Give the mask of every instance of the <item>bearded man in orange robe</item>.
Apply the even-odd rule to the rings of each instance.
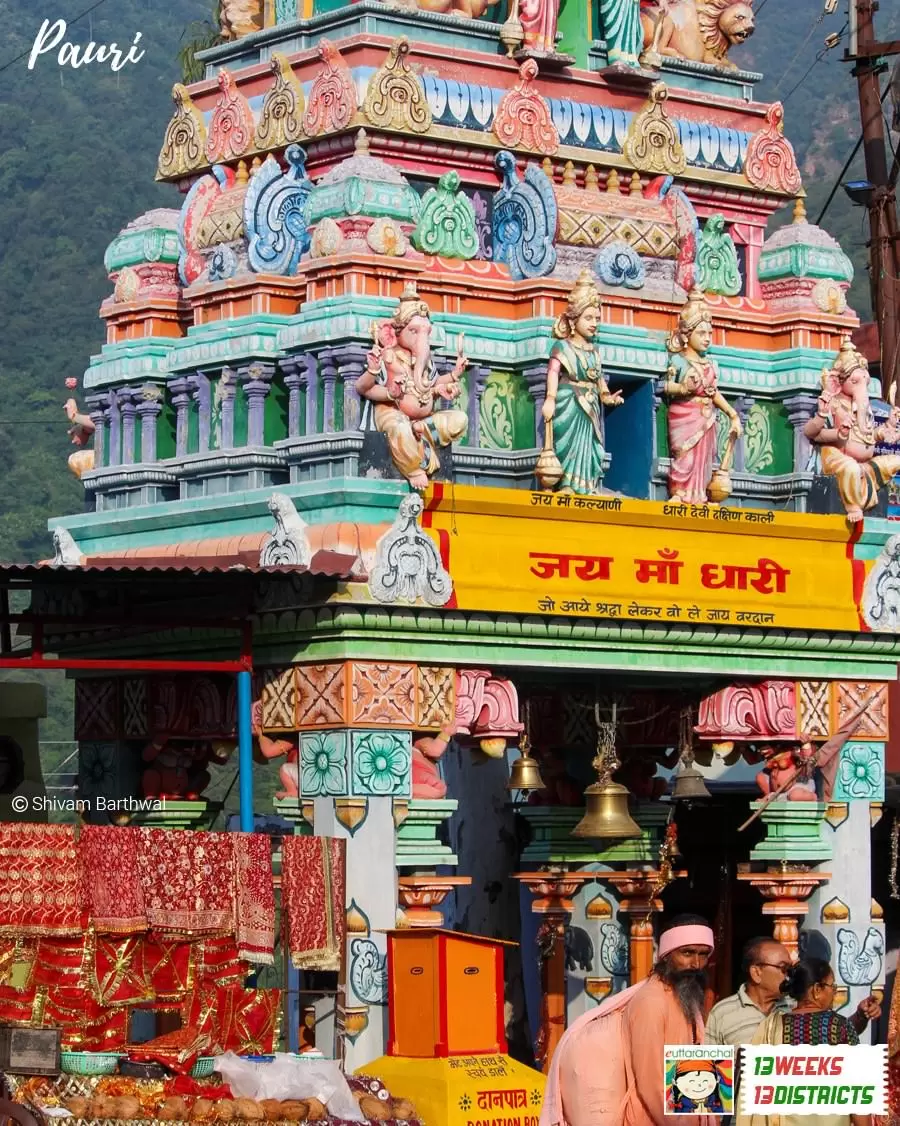
[[[675,918],[662,933],[658,949],[658,960],[649,978],[614,996],[574,1022],[562,1038],[552,1061],[539,1126],[671,1126],[671,1119],[665,1116],[664,1046],[703,1044],[703,1010],[707,981],[707,965],[714,948],[714,934],[704,919],[690,915]],[[693,1126],[713,1126],[714,1117],[679,1115],[679,1122]]]

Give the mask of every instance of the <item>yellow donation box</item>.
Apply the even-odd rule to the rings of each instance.
[[[382,1080],[392,1092],[412,1099],[422,1120],[435,1126],[537,1126],[546,1078],[541,1073],[509,1058],[505,1049],[503,947],[512,943],[438,929],[412,928],[388,932],[388,1054],[359,1069],[359,1074],[372,1075]]]

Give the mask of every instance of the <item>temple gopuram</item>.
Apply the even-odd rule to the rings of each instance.
[[[4,568],[4,667],[64,667],[75,680],[79,794],[122,803],[107,816],[94,803],[80,825],[0,824],[3,848],[47,850],[67,906],[18,907],[0,890],[0,1024],[60,1030],[63,1054],[117,1056],[120,1070],[75,1091],[75,1118],[205,1118],[189,1102],[240,1089],[240,1058],[291,1052],[298,1068],[340,1067],[348,1089],[246,1118],[357,1120],[340,1099],[373,1120],[536,1125],[549,1061],[567,1023],[651,971],[661,919],[689,911],[716,930],[715,997],[734,991],[742,943],[761,932],[832,962],[844,1014],[885,985],[887,870],[873,878],[873,842],[885,854],[890,705],[900,652],[900,541],[889,517],[889,485],[900,468],[900,420],[853,342],[852,265],[833,236],[809,222],[782,106],[756,100],[759,75],[740,68],[754,16],[746,0],[561,0],[408,0],[221,0],[223,42],[201,53],[203,80],[173,87],[173,114],[160,143],[157,179],[179,189],[182,205],[137,215],[107,248],[106,339],[67,405],[85,511],[51,520],[53,558]],[[214,830],[206,789],[216,769],[235,774],[241,816]],[[281,777],[275,803],[254,793],[254,765]],[[47,1104],[49,1078],[22,1080]]]

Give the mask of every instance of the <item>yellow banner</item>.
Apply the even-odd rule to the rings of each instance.
[[[622,619],[649,622],[713,624],[747,627],[857,631],[862,629],[854,592],[854,566],[862,578],[863,564],[853,562],[847,524],[842,517],[645,501],[608,497],[581,497],[435,484],[426,496],[423,526],[435,539],[454,584],[453,606],[464,610]]]

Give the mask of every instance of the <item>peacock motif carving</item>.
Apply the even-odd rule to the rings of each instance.
[[[557,252],[554,244],[558,222],[558,206],[551,181],[537,164],[527,164],[521,182],[517,176],[515,155],[504,149],[495,156],[495,165],[504,180],[494,199],[493,216],[494,258],[497,263],[506,263],[513,280],[544,276],[552,272],[557,263]]]
[[[879,980],[882,972],[885,947],[883,933],[874,927],[869,927],[861,944],[857,933],[849,928],[842,928],[837,932],[838,952],[838,968],[842,981],[849,986],[870,986]]]

